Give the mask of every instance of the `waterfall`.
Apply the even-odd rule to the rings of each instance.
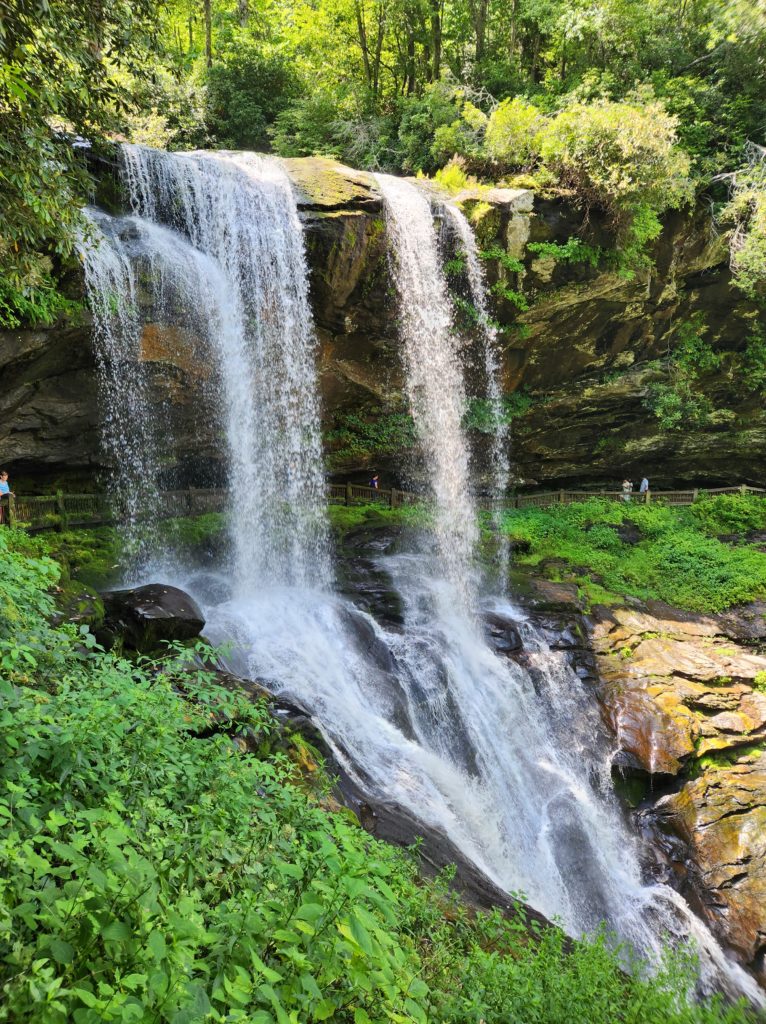
[[[153,520],[157,511],[157,452],[152,425],[154,411],[150,402],[147,377],[140,357],[141,327],[136,296],[136,275],[124,241],[112,229],[112,219],[96,210],[87,210],[85,228],[77,242],[93,319],[95,348],[102,415],[102,445],[111,464],[109,492],[123,529],[126,552],[133,563],[140,561],[145,554]]]
[[[184,324],[207,341],[217,372],[218,391],[212,395],[208,415],[222,414],[229,465],[230,521],[235,576],[240,593],[267,584],[327,586],[331,578],[315,363],[316,343],[308,301],[308,278],[302,233],[292,188],[279,161],[254,156],[207,153],[172,154],[133,145],[123,147],[123,172],[133,210],[134,262],[147,264],[154,310],[167,322]],[[93,281],[93,304],[101,303],[99,286]]]
[[[431,208],[427,198],[408,181],[382,174],[375,175],[384,199],[388,232],[393,254],[393,272],[400,298],[401,329],[407,392],[415,425],[422,445],[435,502],[435,528],[442,569],[466,607],[473,601],[473,555],[478,538],[475,510],[470,496],[468,449],[462,428],[465,400],[457,341],[452,328],[451,306],[436,239]]]
[[[459,239],[473,303],[478,315],[478,326],[481,337],[486,389],[492,425],[490,460],[492,475],[491,500],[491,514],[498,546],[498,575],[503,589],[506,584],[510,560],[510,546],[508,537],[502,530],[502,502],[506,495],[510,478],[510,465],[508,448],[510,437],[509,425],[504,411],[501,372],[502,368],[497,329],[490,318],[485,277],[479,256],[474,234],[466,218],[456,206],[448,204],[445,208]]]
[[[333,591],[326,535],[313,328],[307,296],[307,275],[302,231],[289,183],[279,163],[251,155],[168,154],[127,146],[124,161],[134,215],[117,221],[101,218],[108,252],[88,278],[92,305],[104,311],[107,337],[122,337],[132,373],[142,312],[135,281],[148,277],[155,309],[193,329],[210,347],[217,369],[213,406],[221,410],[230,464],[230,508],[234,563],[209,571],[178,563],[168,580],[189,589],[203,606],[210,640],[230,644],[229,667],[308,707],[344,768],[371,797],[397,803],[428,825],[442,830],[502,888],[526,894],[532,904],[576,935],[593,932],[604,921],[644,956],[659,957],[666,936],[696,936],[711,984],[722,976],[755,998],[756,990],[742,971],[729,964],[708,932],[672,889],[643,881],[638,848],[611,790],[609,745],[594,700],[560,653],[552,653],[522,612],[503,599],[479,601],[473,567],[478,532],[470,493],[468,450],[461,426],[464,394],[458,347],[429,204],[412,184],[378,175],[384,198],[401,309],[403,349],[409,399],[427,460],[434,501],[437,554],[376,549],[368,558],[404,601],[404,628],[378,620]],[[522,632],[526,664],[493,652],[481,632],[481,616],[489,614]],[[125,285],[124,327],[119,327],[110,291]],[[119,412],[120,422],[140,450],[141,426]],[[106,403],[121,403],[125,389],[106,386]]]

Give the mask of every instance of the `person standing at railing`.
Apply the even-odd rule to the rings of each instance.
[[[647,497],[649,490],[649,483],[648,478],[644,476],[641,481],[639,490],[639,494],[642,496],[642,500],[645,502],[647,501]]]
[[[633,483],[626,478],[623,482],[622,487],[622,500],[625,502],[630,502],[633,490]]]
[[[376,471],[371,478],[369,486],[374,489],[379,489],[379,475]]]
[[[0,471],[0,524],[5,524],[7,521],[7,509],[9,500],[13,493],[10,488],[8,471],[4,469]]]

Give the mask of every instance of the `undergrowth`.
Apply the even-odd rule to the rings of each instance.
[[[471,915],[447,892],[446,879],[420,883],[413,856],[370,838],[344,813],[327,813],[284,753],[268,753],[274,724],[267,708],[219,686],[213,673],[196,667],[205,647],[170,649],[164,659],[131,661],[99,650],[86,627],[50,625],[51,596],[60,568],[46,553],[46,543],[5,528],[0,534],[4,579],[0,609],[0,1021],[39,1024],[246,1022],[250,1024],[307,1024],[328,1020],[346,1024],[467,1024],[555,1024],[564,1020],[606,1024],[745,1024],[748,1011],[716,1001],[694,1006],[686,1002],[691,966],[685,953],[673,955],[652,980],[624,975],[605,935],[566,949],[562,934],[553,928],[534,932],[519,915],[509,921],[498,913]],[[250,736],[250,754],[231,738],[245,733]]]
[[[691,611],[714,612],[766,596],[766,554],[744,541],[733,542],[717,539],[722,535],[741,534],[766,528],[766,501],[756,497],[723,495],[705,498],[688,507],[672,508],[657,502],[647,505],[635,503],[626,504],[597,499],[544,509],[523,509],[507,513],[504,522],[506,532],[519,546],[515,559],[520,563],[534,566],[552,560],[551,571],[560,571],[561,562],[575,575],[591,603],[630,595],[643,599],[659,599]],[[618,528],[624,525],[636,526],[640,532],[635,544],[621,538]]]

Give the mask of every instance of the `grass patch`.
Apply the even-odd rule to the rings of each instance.
[[[745,532],[766,525],[766,502],[758,498],[725,495],[701,500],[691,507],[674,508],[655,503],[649,505],[627,504],[595,499],[576,504],[507,512],[503,529],[523,550],[516,554],[518,564],[537,565],[553,559],[575,574],[591,604],[602,600],[606,594],[661,600],[692,611],[714,612],[766,596],[766,554],[746,543],[724,543],[715,535],[726,532]],[[635,545],[622,540],[617,529],[624,524],[639,527],[641,539]]]
[[[403,506],[393,509],[379,503],[369,503],[348,506],[333,504],[328,505],[328,512],[331,528],[340,537],[355,529],[362,527],[407,526],[417,528],[427,528],[431,523],[431,512],[424,503]]]

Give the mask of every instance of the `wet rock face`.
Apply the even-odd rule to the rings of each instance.
[[[734,949],[744,962],[753,966],[758,973],[762,984],[766,982],[764,955],[766,951],[766,751],[762,748],[741,755],[729,766],[707,768],[700,777],[687,783],[679,793],[661,799],[656,808],[663,826],[686,841],[691,861],[691,879],[714,929]]]
[[[205,624],[203,614],[194,600],[181,589],[163,584],[150,584],[138,588],[106,592],[102,594],[105,611],[105,627],[122,636],[126,646],[142,651],[151,651],[165,641],[183,641],[192,639],[200,634]]]
[[[659,605],[645,611],[621,609],[599,610],[592,631],[602,707],[617,740],[616,767],[651,778],[653,787],[660,790],[672,779],[671,791],[642,812],[660,830],[659,843],[672,865],[669,870],[721,939],[766,983],[763,959],[766,948],[766,693],[763,689],[766,658],[741,643],[763,637],[766,621],[759,606],[718,617],[691,616]]]
[[[504,386],[507,394],[521,388],[533,399],[529,410],[514,419],[513,457],[516,475],[527,482],[590,483],[648,472],[654,485],[692,480],[759,482],[766,446],[766,412],[757,394],[733,393],[724,371],[704,382],[716,405],[731,409],[737,418],[705,429],[687,425],[683,432],[663,433],[645,404],[649,388],[660,378],[652,362],[666,355],[674,327],[697,311],[704,315],[717,352],[740,352],[756,312],[729,283],[725,247],[712,230],[706,210],[670,217],[655,250],[655,269],[628,280],[610,270],[545,258],[527,248],[529,243],[566,242],[581,226],[583,215],[565,201],[536,199],[529,191],[496,189],[477,197],[468,192],[457,197],[472,220],[482,249],[504,248],[523,268],[510,272],[489,258],[484,264],[490,283],[524,294],[531,307],[522,314],[504,298],[495,300],[494,315],[503,326]],[[318,338],[323,421],[331,470],[343,474],[375,468],[398,481],[408,440],[391,434],[391,417],[406,415],[398,328],[399,310],[391,279],[384,210],[374,177],[322,159],[287,160],[304,224],[313,307]],[[0,400],[0,452],[18,477],[27,473],[46,480],[96,474],[104,461],[98,443],[97,376],[88,323],[81,326],[0,333],[0,364],[4,385]],[[196,337],[179,325],[147,323],[141,345],[154,401],[175,442],[166,462],[167,486],[212,485],[225,478],[212,356]],[[356,444],[342,438],[350,418],[376,426]],[[480,353],[469,343],[465,352],[470,392],[480,367]],[[592,220],[591,228],[606,247],[610,239]]]
[[[633,610],[616,609],[601,615],[593,630],[593,643],[597,652],[603,704],[621,750],[650,775],[677,775],[687,760],[716,751],[731,751],[766,740],[766,694],[753,684],[766,667],[766,657],[755,654],[727,637],[719,620],[704,617],[664,618]]]

